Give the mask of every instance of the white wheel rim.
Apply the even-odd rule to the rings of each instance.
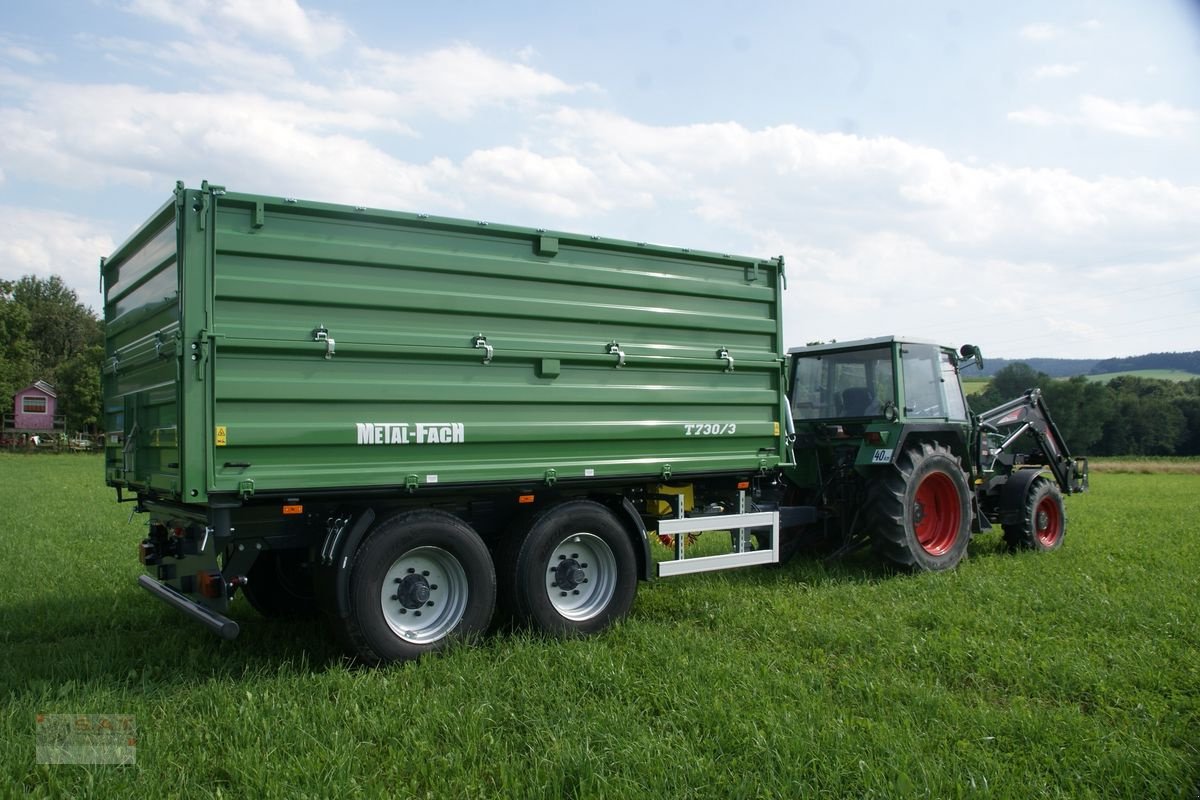
[[[413,549],[400,556],[387,571],[381,589],[380,600],[384,619],[394,634],[405,641],[414,644],[429,644],[444,638],[457,627],[465,613],[469,591],[465,570],[457,558],[441,548],[427,546]]]
[[[617,575],[617,562],[612,550],[604,540],[592,533],[581,532],[568,535],[553,549],[545,569],[545,585],[548,597],[555,610],[566,619],[578,622],[588,620],[602,613],[610,603],[616,591]]]

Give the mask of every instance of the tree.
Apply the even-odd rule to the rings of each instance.
[[[29,320],[28,338],[34,347],[33,364],[36,377],[54,383],[58,367],[91,346],[103,346],[103,327],[96,315],[79,301],[77,296],[57,275],[43,280],[33,275],[23,277],[11,285],[12,300],[28,312]]]
[[[29,339],[30,317],[28,310],[13,298],[13,281],[0,281],[0,348],[0,403],[7,409],[7,403],[14,393],[35,381],[34,357],[36,352]]]
[[[100,423],[103,417],[100,379],[105,350],[99,346],[92,346],[72,357],[58,368],[56,388],[60,399],[59,412],[67,416],[68,430],[86,429],[94,430]]]

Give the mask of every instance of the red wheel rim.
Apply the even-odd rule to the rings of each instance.
[[[1037,505],[1034,516],[1035,534],[1038,540],[1043,546],[1052,547],[1057,543],[1062,534],[1062,516],[1056,502],[1050,497],[1045,497]]]
[[[913,523],[914,531],[919,544],[930,555],[941,556],[950,550],[958,538],[961,519],[960,499],[954,481],[944,473],[938,472],[927,475],[918,486],[914,498]]]

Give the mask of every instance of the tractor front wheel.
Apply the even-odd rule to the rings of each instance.
[[[895,563],[918,570],[935,571],[951,569],[965,556],[970,536],[970,506],[967,479],[958,458],[940,444],[922,443],[903,452],[892,469],[873,482],[868,491],[869,522],[875,551]]]
[[[1066,529],[1066,516],[1061,491],[1052,482],[1044,478],[1037,478],[1030,486],[1020,521],[1015,524],[1004,526],[1004,539],[1011,549],[1025,549],[1046,552],[1057,549],[1062,545]]]

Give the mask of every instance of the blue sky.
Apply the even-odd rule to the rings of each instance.
[[[994,357],[1095,357],[1200,348],[1200,7],[1195,1],[1055,3],[531,2],[430,4],[275,0],[83,0],[10,6],[0,20],[0,276],[60,274],[97,309],[97,262],[166,199],[176,179],[214,181],[232,189],[456,216],[750,255],[786,255],[789,275],[785,324],[790,343],[902,333],[954,343],[973,341]]]

